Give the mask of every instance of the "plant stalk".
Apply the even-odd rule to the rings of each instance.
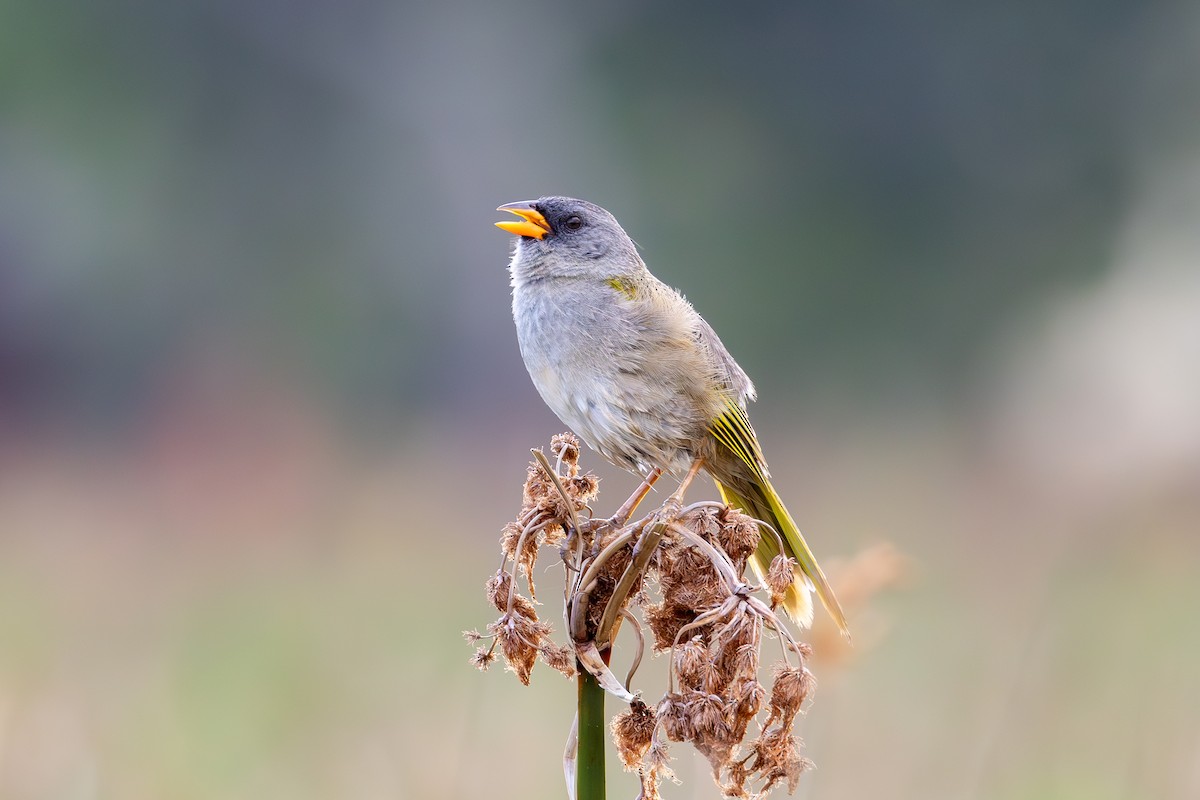
[[[605,719],[604,715],[605,693],[594,677],[581,665],[577,665],[578,675],[578,742],[576,772],[576,789],[575,800],[604,800],[606,795],[605,780]]]

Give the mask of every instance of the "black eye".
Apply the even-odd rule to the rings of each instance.
[[[583,225],[583,220],[578,215],[572,215],[564,221],[563,225],[567,230],[576,231],[580,229]]]

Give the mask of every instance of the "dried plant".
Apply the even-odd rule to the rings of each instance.
[[[552,438],[549,457],[537,450],[526,474],[521,511],[501,532],[502,565],[486,584],[487,597],[501,614],[483,633],[466,632],[469,641],[481,643],[471,661],[485,670],[498,655],[525,685],[538,659],[567,676],[590,678],[629,706],[612,720],[611,735],[626,770],[639,772],[642,800],[658,798],[661,781],[671,779],[669,743],[689,742],[709,760],[714,780],[727,797],[761,796],[783,784],[791,793],[809,764],[792,729],[816,683],[807,665],[812,649],[797,640],[776,609],[792,579],[794,562],[779,555],[760,586],[746,580],[746,566],[762,535],[775,535],[768,526],[716,501],[682,505],[679,493],[643,518],[629,520],[650,485],[645,482],[612,519],[593,518],[590,507],[598,492],[598,477],[579,469],[580,442],[570,433]],[[533,574],[538,557],[546,546],[553,548],[566,566],[564,624],[569,645],[558,645],[551,638],[551,625],[538,618]],[[653,650],[670,658],[666,692],[652,705],[627,689],[642,657],[643,623],[649,628]],[[623,683],[607,667],[616,631],[623,622],[633,627],[640,647],[629,675]],[[579,762],[583,760],[583,688],[580,711],[565,760],[570,791],[575,797],[576,731],[580,731]],[[759,680],[765,638],[778,640],[780,653],[767,686]],[[517,588],[520,578],[528,586],[528,597]]]

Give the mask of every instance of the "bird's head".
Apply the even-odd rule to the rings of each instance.
[[[500,206],[497,210],[509,212],[521,219],[494,223],[500,228],[517,236],[511,267],[515,279],[591,276],[602,278],[626,275],[645,268],[633,242],[610,213],[597,205],[573,198],[550,196],[533,201],[514,202]]]

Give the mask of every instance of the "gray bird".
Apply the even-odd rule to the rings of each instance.
[[[799,565],[783,605],[797,624],[811,624],[813,587],[842,632],[848,630],[842,609],[798,528],[772,486],[764,457],[746,412],[746,403],[756,398],[753,385],[711,328],[683,296],[650,273],[630,238],[607,210],[583,200],[553,196],[498,207],[521,218],[495,224],[518,237],[510,264],[514,317],[521,354],[536,389],[556,415],[604,458],[653,482],[662,472],[677,474],[701,467],[713,477],[724,501],[773,526],[780,533],[785,554]],[[764,534],[750,562],[761,580],[779,549],[776,537]]]

